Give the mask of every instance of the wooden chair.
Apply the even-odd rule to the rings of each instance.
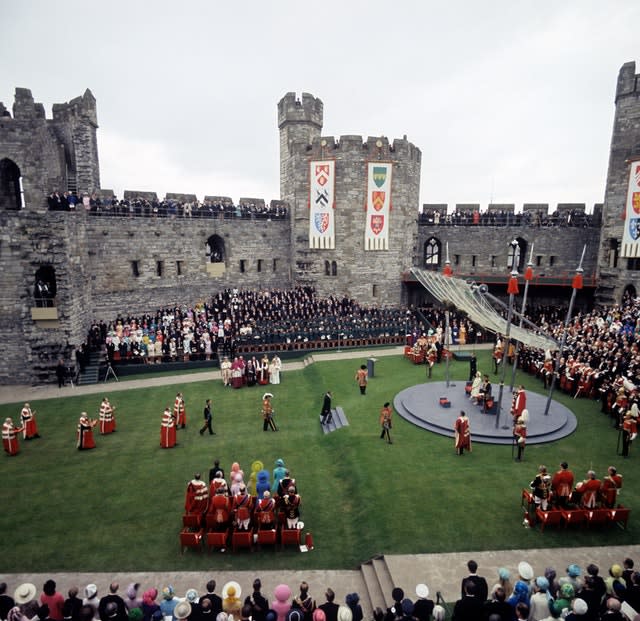
[[[535,503],[534,494],[529,490],[523,487],[521,494],[521,507],[526,508],[530,510]]]
[[[202,518],[201,514],[190,514],[188,513],[183,515],[182,519],[183,527],[195,529],[199,528],[201,526]]]
[[[248,531],[242,530],[234,529],[231,536],[232,544],[232,549],[234,552],[239,548],[249,548],[251,551],[253,544],[253,531],[249,530]]]
[[[565,528],[572,525],[580,525],[584,524],[587,518],[587,510],[581,509],[561,509],[561,511],[565,526]]]
[[[183,555],[186,548],[192,548],[198,550],[202,550],[203,530],[201,529],[195,530],[188,528],[183,528],[180,534],[181,551]]]
[[[301,530],[297,529],[282,528],[280,532],[280,537],[281,547],[284,547],[286,545],[293,545],[300,546],[300,536]]]
[[[631,510],[627,508],[622,505],[618,505],[618,507],[613,509],[608,510],[609,514],[609,518],[611,522],[619,525],[626,530]]]
[[[539,531],[543,534],[545,526],[550,525],[559,525],[561,521],[563,516],[562,511],[554,509],[555,510],[543,510],[540,508],[536,508],[536,517],[541,526]]]
[[[594,509],[586,511],[586,523],[589,528],[592,526],[602,526],[610,523],[610,510],[606,509]]]
[[[210,553],[212,548],[222,550],[228,547],[229,528],[221,531],[211,530],[207,531],[205,537],[206,545]]]

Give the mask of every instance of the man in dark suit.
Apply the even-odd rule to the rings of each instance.
[[[209,580],[206,585],[207,592],[200,598],[200,605],[204,599],[208,599],[211,603],[211,612],[212,613],[214,620],[218,613],[222,612],[222,598],[214,593],[216,586],[216,580]]]
[[[325,613],[326,621],[337,621],[337,617],[339,605],[334,602],[335,597],[335,593],[331,588],[327,588],[325,594],[326,602],[318,607],[320,609]]]
[[[475,582],[468,578],[463,581],[463,594],[460,600],[456,602],[453,613],[452,621],[476,621],[482,618],[484,600],[479,599]]]
[[[465,586],[467,582],[471,582],[474,586],[474,591],[473,596],[483,604],[488,598],[488,586],[485,578],[478,575],[477,573],[478,565],[474,560],[469,560],[467,564],[469,575],[461,581],[461,597],[465,598]]]
[[[324,396],[322,409],[321,412],[321,423],[323,424],[330,423],[332,420],[331,405],[332,393],[329,391],[327,391]]]

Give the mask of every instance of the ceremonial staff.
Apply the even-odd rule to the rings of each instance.
[[[555,385],[556,371],[559,361],[562,356],[567,337],[568,329],[577,292],[583,285],[583,275],[584,270],[582,266],[586,250],[586,245],[584,245],[580,262],[572,281],[572,293],[569,306],[565,320],[558,356],[552,376],[550,388],[545,408],[544,415],[547,416],[548,414]]]
[[[519,328],[523,327],[525,313],[528,294],[529,283],[533,278],[533,262],[532,262],[534,243],[531,246],[530,256],[524,276],[525,284],[521,309],[520,314],[520,319]],[[520,346],[520,341],[517,339],[516,344],[511,377],[510,390],[513,392]]]

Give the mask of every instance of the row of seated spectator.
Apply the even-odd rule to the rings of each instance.
[[[418,220],[420,224],[440,226],[524,226],[547,227],[589,227],[600,226],[600,218],[576,209],[561,211],[556,210],[551,215],[540,211],[513,212],[508,210],[487,210],[483,211],[475,210],[457,210],[452,213],[429,209],[421,212]]]
[[[230,202],[202,201],[182,201],[175,199],[149,199],[142,197],[118,199],[114,196],[102,197],[95,193],[90,195],[86,193],[80,198],[73,192],[63,192],[53,191],[48,198],[49,209],[53,211],[73,211],[83,209],[90,215],[101,216],[180,218],[250,219],[284,219],[288,217],[288,206],[280,201],[273,201],[269,204],[263,201],[255,202],[240,202],[237,206]]]
[[[154,314],[134,315],[120,315],[108,323],[103,320],[93,323],[88,336],[88,348],[95,351],[105,346],[111,358],[159,361],[202,359],[210,359],[218,352],[233,357],[240,347],[280,344],[293,347],[300,343],[340,343],[356,339],[362,344],[385,339],[400,342],[412,331],[420,335],[426,328],[420,315],[413,309],[362,306],[352,299],[333,296],[321,299],[312,287],[298,287],[290,290],[247,290],[227,289],[218,293],[208,303],[200,302],[191,307],[179,306],[157,310]],[[470,324],[462,316],[453,320],[455,340],[460,342],[458,324],[463,335]],[[442,322],[444,316],[435,312],[429,315],[433,321]],[[439,339],[443,333],[442,325],[437,325],[435,332]]]

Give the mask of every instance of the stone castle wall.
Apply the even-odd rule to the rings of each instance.
[[[630,159],[640,159],[640,75],[636,74],[636,62],[630,62],[623,65],[618,76],[615,103],[616,107],[612,135],[604,203],[602,232],[598,257],[599,271],[599,287],[597,293],[597,301],[606,304],[619,301],[626,287],[631,286],[640,294],[640,272],[636,261],[619,258],[618,253],[625,224],[623,217],[626,202],[630,163]]]

